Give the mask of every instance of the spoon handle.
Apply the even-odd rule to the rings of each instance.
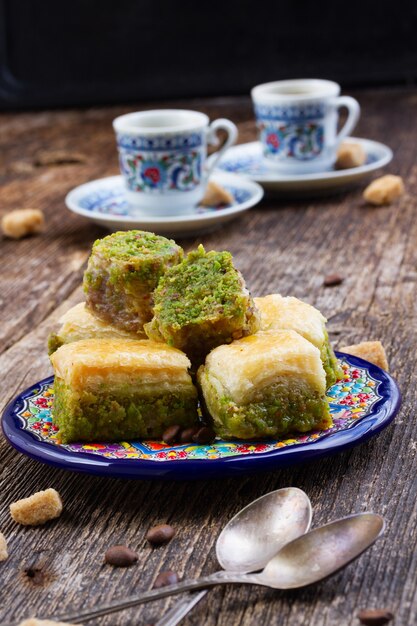
[[[253,574],[243,574],[221,571],[208,576],[193,580],[182,581],[165,587],[151,590],[135,596],[131,596],[123,600],[116,600],[100,607],[78,611],[74,613],[52,618],[57,622],[83,623],[89,620],[117,612],[121,610],[131,608],[144,603],[160,599],[186,591],[190,591],[220,584],[241,583],[264,585],[265,583],[259,580],[257,576]]]
[[[208,588],[198,592],[187,594],[182,598],[164,615],[155,624],[155,626],[177,626],[182,620],[205,596],[208,592]]]

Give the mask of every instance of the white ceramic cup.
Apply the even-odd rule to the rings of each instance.
[[[196,111],[177,109],[167,109],[132,113],[118,117],[113,122],[119,154],[120,169],[125,181],[127,197],[130,204],[144,215],[173,215],[191,212],[203,197],[209,176],[222,155],[236,140],[238,132],[236,126],[228,119],[218,119],[210,123],[207,115]],[[226,141],[208,167],[207,163],[207,144],[219,145],[216,133],[220,128],[228,133]]]
[[[265,83],[252,89],[251,93],[264,156],[276,170],[286,174],[305,173],[323,171],[330,168],[335,162],[339,144],[355,127],[360,115],[360,106],[354,98],[347,96],[340,96],[340,87],[336,82],[320,79],[296,79]],[[342,107],[348,108],[348,117],[343,127],[338,133],[338,110]]]

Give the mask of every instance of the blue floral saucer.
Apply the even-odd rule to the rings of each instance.
[[[225,172],[238,174],[250,180],[258,182],[264,189],[286,195],[296,196],[319,195],[340,191],[366,178],[373,172],[386,165],[392,160],[393,154],[389,147],[379,142],[360,138],[351,137],[343,141],[347,143],[361,144],[367,156],[366,163],[359,167],[341,170],[331,169],[317,173],[289,175],[278,173],[263,156],[261,143],[257,141],[238,145],[231,147],[219,162],[218,167]]]
[[[257,441],[253,442],[216,440],[213,445],[182,444],[169,446],[160,441],[134,441],[115,443],[86,443],[60,444],[56,426],[52,423],[51,410],[53,403],[53,376],[33,385],[14,399],[5,410],[2,421],[4,435],[14,448],[32,458],[58,468],[110,477],[149,479],[201,479],[226,476],[234,476],[257,471],[270,471],[330,455],[364,442],[377,434],[392,421],[400,406],[400,393],[394,380],[383,370],[359,358],[337,353],[344,372],[344,377],[327,391],[334,425],[326,431],[289,435],[278,441]]]
[[[126,189],[122,176],[116,176],[95,180],[77,187],[67,195],[65,201],[68,208],[72,211],[84,217],[113,231],[120,230],[140,229],[151,231],[157,234],[176,237],[194,236],[217,228],[222,224],[233,219],[243,212],[260,202],[264,194],[262,187],[255,182],[247,180],[236,174],[219,171],[215,171],[210,178],[230,192],[233,197],[233,203],[229,205],[213,206],[199,206],[190,209],[189,213],[182,215],[161,217],[145,215],[130,205],[126,196]]]

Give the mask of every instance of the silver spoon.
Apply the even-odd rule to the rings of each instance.
[[[94,609],[81,610],[74,614],[53,618],[57,621],[80,623],[125,609],[131,608],[151,600],[157,600],[178,593],[213,586],[219,584],[242,583],[258,585],[281,590],[301,588],[322,580],[344,567],[372,545],[384,531],[384,521],[381,516],[371,513],[362,513],[341,519],[316,529],[285,545],[269,562],[262,572],[255,574],[245,574],[223,571],[195,580],[184,581],[122,600],[118,600]]]
[[[298,488],[290,487],[271,492],[259,498],[244,508],[233,517],[224,528],[218,538],[216,545],[216,554],[218,562],[224,570],[243,573],[253,572],[263,569],[273,556],[287,543],[307,532],[311,526],[312,510],[310,500],[306,494]],[[175,626],[199,603],[209,590],[205,589],[197,593],[186,595],[157,622],[155,626]]]
[[[311,525],[312,511],[310,500],[303,490],[293,487],[276,490],[260,497],[245,507],[232,518],[221,532],[216,544],[217,559],[222,567],[230,571],[245,573],[263,569],[273,556],[287,543],[308,531]],[[177,624],[209,591],[205,589],[203,591],[185,596],[158,624]],[[165,621],[169,619],[176,621]]]

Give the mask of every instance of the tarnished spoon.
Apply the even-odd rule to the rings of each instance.
[[[125,609],[134,607],[146,602],[156,600],[186,591],[209,587],[220,584],[251,584],[284,590],[304,587],[322,580],[344,567],[372,545],[384,530],[384,521],[381,516],[371,513],[361,513],[341,519],[316,529],[285,545],[269,562],[262,572],[255,574],[246,574],[223,571],[195,580],[188,580],[133,596],[91,609],[79,610],[70,615],[53,618],[57,621],[80,623]]]
[[[232,518],[224,528],[218,538],[216,545],[216,553],[218,562],[224,570],[243,573],[253,572],[263,569],[273,556],[287,543],[307,532],[311,526],[312,510],[310,500],[304,492],[298,488],[290,487],[271,492],[259,498],[244,508]],[[197,593],[186,595],[157,622],[155,626],[175,626],[199,603],[209,590],[205,589]]]
[[[308,496],[300,489],[292,487],[277,490],[264,495],[252,502],[235,515],[228,523],[222,531],[216,543],[216,552],[219,563],[226,570],[243,573],[262,570],[274,555],[287,543],[308,531],[311,525],[312,509]],[[156,625],[177,624],[206,594],[209,590],[203,590],[197,593],[185,595]]]

